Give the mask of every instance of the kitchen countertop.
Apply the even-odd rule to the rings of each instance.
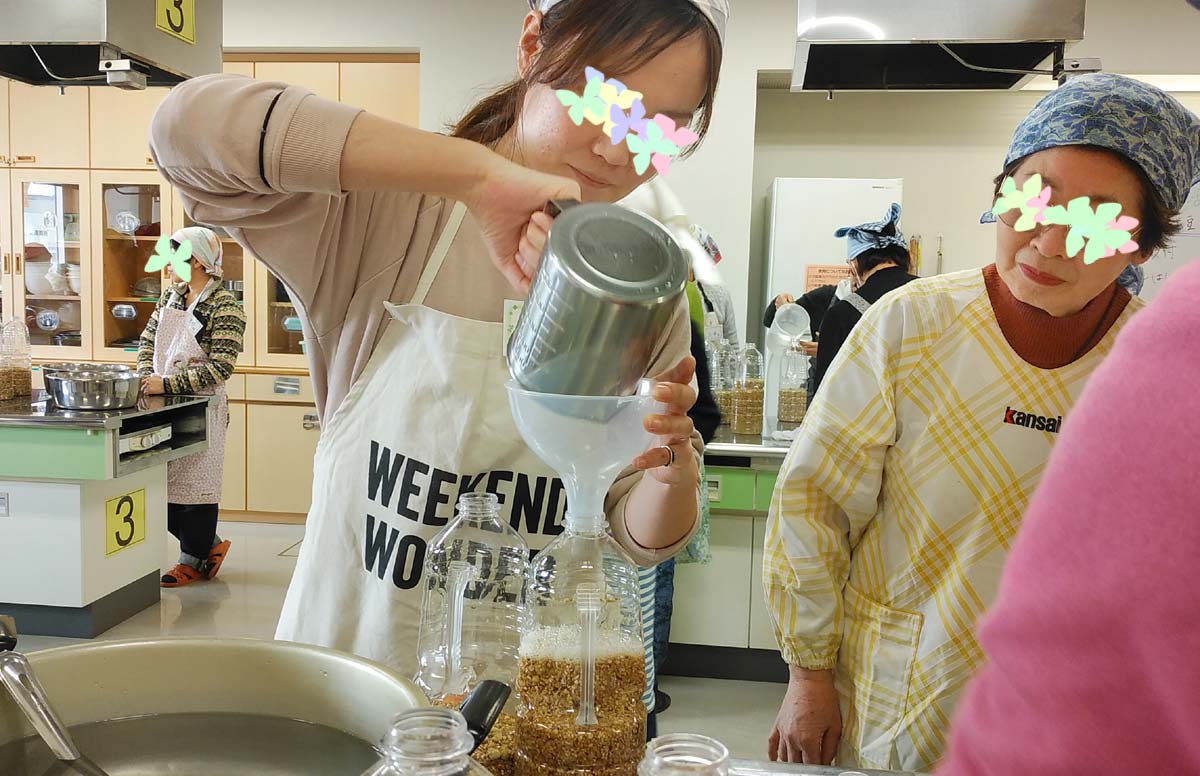
[[[705,455],[739,457],[759,457],[783,459],[791,447],[787,441],[765,440],[759,435],[734,435],[729,426],[722,425],[718,430],[714,438],[705,448]]]
[[[125,420],[171,409],[207,402],[212,398],[207,396],[157,396],[140,399],[138,405],[127,409],[95,411],[69,410],[57,407],[42,390],[32,400],[23,398],[0,402],[0,427],[37,427],[106,430],[118,429]]]

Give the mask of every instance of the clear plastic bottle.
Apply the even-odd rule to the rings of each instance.
[[[802,351],[792,349],[784,354],[783,359],[781,380],[778,395],[779,422],[796,424],[801,423],[807,410],[808,399],[807,382],[810,359]]]
[[[637,567],[608,533],[603,500],[614,478],[651,440],[642,426],[645,415],[655,410],[649,381],[644,381],[636,397],[551,396],[509,388],[514,420],[530,447],[560,472],[568,495],[565,531],[534,558],[528,589],[531,626],[521,643],[516,776],[633,776],[645,745],[646,711],[642,701],[645,677]]]
[[[738,381],[733,393],[732,429],[735,434],[761,435],[763,426],[763,403],[764,389],[763,360],[761,354],[754,345],[748,345],[742,350]]]
[[[458,703],[483,680],[496,680],[512,687],[516,684],[521,634],[524,626],[526,598],[525,585],[530,565],[528,547],[520,535],[502,520],[496,495],[469,493],[459,499],[457,516],[430,542],[424,568],[425,585],[418,642],[418,669],[414,679],[432,702]]]
[[[14,383],[14,397],[27,397],[32,395],[32,363],[30,337],[28,328],[23,320],[19,317],[14,317],[7,325],[8,335],[11,339],[11,367]]]
[[[455,709],[415,708],[401,713],[395,717],[391,728],[381,742],[383,757],[376,765],[364,772],[361,776],[491,776],[490,772],[471,760],[469,755],[475,745],[475,741],[462,714]]]
[[[713,738],[694,734],[670,734],[656,738],[646,745],[645,755],[638,768],[638,776],[726,776],[729,772],[729,752],[725,746]]]
[[[720,425],[729,425],[732,419],[733,407],[733,395],[732,391],[736,377],[734,355],[736,351],[732,344],[726,341],[722,340],[715,352],[713,360],[713,373],[720,376],[719,382],[714,381],[713,391],[720,413]]]

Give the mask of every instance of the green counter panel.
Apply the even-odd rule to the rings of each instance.
[[[725,510],[752,511],[755,507],[755,472],[749,469],[726,467],[708,467],[706,472],[710,497],[710,509],[714,511]]]
[[[756,500],[757,510],[765,512],[769,510],[774,490],[778,477],[778,472],[758,470],[757,474],[756,491]]]
[[[0,429],[0,479],[102,480],[106,478],[106,448],[108,434],[91,432],[84,429],[61,429],[8,427]]]

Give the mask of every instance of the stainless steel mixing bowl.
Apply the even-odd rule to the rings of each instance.
[[[65,409],[84,410],[110,410],[134,407],[137,403],[141,381],[140,376],[131,369],[93,367],[79,370],[69,370],[63,369],[46,372],[43,379],[47,389],[56,405]]]

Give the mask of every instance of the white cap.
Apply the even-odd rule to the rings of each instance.
[[[729,14],[730,0],[690,0],[710,21],[718,32],[719,38],[723,46]],[[530,8],[545,13],[563,0],[529,0]]]

